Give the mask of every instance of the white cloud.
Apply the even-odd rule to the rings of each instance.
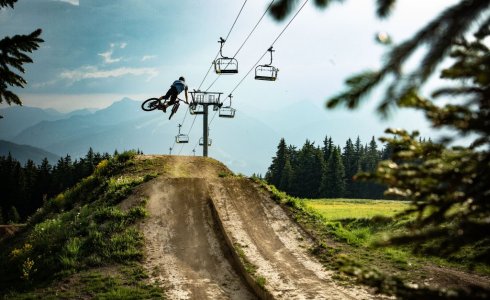
[[[122,49],[126,48],[127,44],[126,42],[121,42],[123,43],[111,43],[110,45],[110,49],[107,51],[102,53],[98,53],[99,56],[103,57],[104,61],[104,63],[109,64],[118,62],[122,60],[122,57],[114,58],[112,56],[114,53],[114,48],[118,47],[121,49]]]
[[[157,76],[160,73],[154,68],[139,68],[123,67],[110,70],[100,70],[94,66],[87,66],[79,69],[73,70],[65,71],[60,74],[60,78],[74,82],[80,81],[86,79],[97,79],[115,77],[120,77],[128,75],[139,76],[147,76],[147,81],[148,81]]]
[[[79,0],[59,0],[57,1],[64,2],[65,2],[75,6],[79,6],[80,4],[79,5]]]
[[[97,54],[102,57],[103,57],[105,63],[109,64],[118,62],[122,59],[121,57],[117,58],[112,58],[113,52],[112,48],[111,50],[110,50],[106,52],[101,53]]]
[[[149,60],[154,59],[158,56],[154,55],[144,55],[141,59],[141,61],[145,61]]]

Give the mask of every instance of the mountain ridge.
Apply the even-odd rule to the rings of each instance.
[[[21,145],[10,142],[4,140],[0,140],[0,156],[6,156],[10,155],[22,164],[25,164],[29,159],[33,161],[37,165],[41,164],[42,160],[46,157],[50,163],[53,164],[61,157],[44,149],[43,149],[27,145]]]

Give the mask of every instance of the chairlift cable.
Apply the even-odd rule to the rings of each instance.
[[[248,0],[245,0],[232,25],[225,39],[225,40],[229,40],[228,39],[243,9],[245,5]],[[220,53],[220,51],[219,50],[215,57],[208,70],[201,83],[198,88],[199,91],[200,89],[208,75],[209,75],[209,73],[212,68],[214,62],[218,57]]]
[[[188,106],[183,119],[181,123],[179,123],[183,125],[186,119],[186,117],[190,109],[189,106]]]
[[[276,43],[293,21],[302,10],[309,0],[305,0],[301,6],[291,19],[271,44],[271,48]],[[258,60],[250,69],[246,74],[233,89],[229,94],[230,96],[236,90],[250,73],[259,63],[264,57],[268,51],[267,49],[261,56]],[[265,12],[250,33],[235,54],[233,58],[235,57],[249,38],[260,22],[265,15]],[[229,31],[225,40],[228,38],[240,15],[247,1],[245,0],[232,26]],[[208,75],[212,67],[212,64],[209,69],[199,87],[199,90],[205,79]],[[211,88],[220,76],[218,76],[208,88],[206,92]],[[217,113],[216,111],[211,120],[208,124],[210,125],[213,121]],[[272,1],[266,11],[267,12],[273,3],[275,1],[273,0]],[[197,115],[193,121],[189,133],[193,126]],[[193,149],[195,149],[199,143],[198,141]],[[219,54],[219,51],[218,53],[215,60]],[[181,152],[183,148],[182,146]]]
[[[275,0],[272,0],[266,10],[255,25],[244,41],[235,53],[232,58],[234,59],[240,51],[251,36],[260,23],[271,7]],[[219,74],[216,78],[206,90],[206,92],[214,85],[219,78],[220,78],[221,74]],[[206,76],[208,75],[212,67],[212,65],[211,65]],[[218,54],[215,59],[216,60]],[[199,88],[200,89],[201,85]]]
[[[218,112],[219,111],[215,111],[215,112],[208,124],[208,128],[210,126],[213,121],[215,117]]]
[[[250,73],[251,71],[255,69],[255,68],[264,57],[267,53],[269,51],[266,51],[257,61],[250,69],[240,81],[233,89],[229,94],[233,94],[233,92],[237,89]]]
[[[175,138],[172,146],[171,149],[175,149],[174,148],[176,144]]]
[[[288,23],[279,34],[272,43],[270,47],[261,56],[257,61],[250,69],[247,73],[234,88],[229,94],[230,95],[234,94],[233,93],[241,84],[250,73],[259,63],[264,57],[283,34],[288,27],[289,27],[292,22],[301,11],[307,3],[310,0],[305,0],[305,1],[295,14]],[[216,112],[209,123],[210,126],[212,122],[213,121],[216,114]],[[228,98],[231,96],[228,96],[224,101]],[[217,78],[213,83],[216,82]]]
[[[284,28],[271,45],[271,47],[274,46],[274,45],[277,41],[282,35],[292,22],[301,11],[309,0],[305,0],[305,1],[300,8],[295,14],[293,17]]]
[[[271,48],[275,44],[292,22],[301,11],[309,0],[305,0],[305,1],[295,14],[288,23],[279,34],[273,42],[272,41]],[[267,53],[270,50],[266,50],[259,59],[250,69],[246,74],[234,88],[229,94],[233,94],[233,93],[240,85],[244,80],[263,58]]]
[[[226,36],[225,40],[227,40],[229,37],[233,29],[236,24],[238,19],[242,12],[244,7],[246,4],[248,0],[245,0],[240,9],[231,27]],[[219,50],[215,57],[203,79],[200,84],[198,88],[198,90],[199,90],[207,77],[208,76],[211,69],[215,60],[216,60],[220,53],[220,51]],[[189,130],[188,136],[194,125],[194,124],[197,117],[196,115]],[[188,108],[181,123],[183,125],[185,121],[189,108]],[[176,143],[175,139],[174,142],[171,148],[174,149]],[[179,150],[179,155],[182,150],[184,145],[182,145],[180,152]],[[179,129],[179,134],[180,132],[180,127]],[[216,80],[212,83],[216,82]]]
[[[187,135],[189,136],[194,125],[197,118],[197,115],[195,115],[195,116],[192,123],[190,127]],[[180,149],[179,154],[179,156],[182,151],[184,146],[185,145],[182,145],[181,149]]]
[[[218,75],[208,88],[204,91],[207,92],[210,90],[210,89],[220,77],[222,75]]]
[[[215,112],[211,119],[208,123],[208,126],[209,128],[212,123],[215,117],[218,112],[219,111],[215,111]],[[198,140],[193,149],[195,149],[199,144],[199,138]],[[180,156],[180,151],[179,154]],[[182,149],[181,150],[182,152]]]
[[[199,91],[200,89],[203,84],[205,80],[209,74],[213,66],[214,62],[217,58],[219,55],[219,50],[213,61],[210,65],[209,69],[208,70],[200,84],[198,88]]]
[[[248,0],[245,0],[236,18],[227,35],[225,39],[226,40],[227,40],[231,33],[231,32],[233,29],[243,9],[245,5]]]
[[[251,36],[262,20],[269,10],[273,4],[275,0],[272,0],[266,10],[253,28],[251,32],[248,35],[244,41],[238,49],[233,56],[234,59],[240,51]]]

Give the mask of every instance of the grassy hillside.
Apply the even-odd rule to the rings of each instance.
[[[380,247],[388,236],[407,229],[405,225],[411,221],[410,217],[399,218],[395,215],[409,206],[406,202],[353,199],[335,199],[313,200],[291,197],[269,185],[259,181],[263,188],[267,190],[275,200],[285,208],[290,214],[317,242],[317,246],[311,250],[324,264],[329,269],[338,270],[337,279],[347,282],[358,281],[375,287],[381,292],[407,299],[432,299],[463,298],[485,299],[490,296],[488,286],[490,271],[490,266],[478,259],[479,245],[475,245],[451,257],[440,257],[435,253],[429,254],[420,249],[390,245]]]
[[[147,277],[140,263],[143,256],[143,237],[135,225],[148,214],[145,209],[146,199],[134,199],[129,203],[122,205],[121,201],[127,198],[131,193],[132,189],[156,176],[156,173],[148,174],[148,170],[134,158],[134,153],[126,152],[110,160],[103,160],[92,175],[84,179],[72,188],[50,200],[30,218],[26,227],[12,238],[0,241],[0,295],[7,299],[74,298],[133,299],[162,297],[161,290],[145,283],[143,279]]]

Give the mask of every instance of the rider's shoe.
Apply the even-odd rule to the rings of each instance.
[[[162,109],[165,114],[166,112],[166,108],[163,104]]]

